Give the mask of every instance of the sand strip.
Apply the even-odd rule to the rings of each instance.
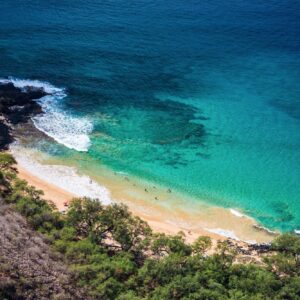
[[[185,233],[187,242],[191,242],[201,235],[209,236],[215,240],[222,240],[226,238],[224,235],[229,234],[235,236],[235,232],[240,235],[242,234],[250,240],[254,240],[260,242],[268,242],[273,238],[269,235],[261,231],[256,232],[253,226],[254,223],[252,219],[238,217],[230,213],[230,211],[220,208],[205,209],[200,207],[192,213],[179,207],[173,208],[174,202],[171,206],[158,201],[150,201],[146,196],[150,197],[149,192],[145,195],[141,195],[142,191],[133,191],[133,188],[129,186],[126,180],[121,181],[115,178],[110,179],[106,177],[106,181],[102,178],[101,183],[110,190],[112,196],[115,202],[125,203],[133,213],[149,223],[154,231],[161,232],[168,234],[175,234],[181,231]],[[27,169],[25,165],[18,164],[17,167],[20,178],[25,180],[31,185],[39,189],[44,191],[44,198],[53,202],[60,211],[66,210],[64,203],[69,201],[78,195],[55,185],[40,178]]]
[[[47,182],[32,174],[27,170],[23,167],[18,164],[17,166],[18,174],[19,178],[27,181],[31,185],[40,190],[44,191],[44,198],[53,202],[59,211],[63,211],[66,210],[64,203],[69,201],[78,195],[73,194],[52,184]],[[194,240],[200,235],[210,236],[213,239],[218,239],[222,240],[226,238],[217,234],[210,233],[204,230],[187,230],[179,226],[172,224],[168,224],[156,218],[150,216],[142,215],[141,217],[148,222],[151,227],[154,231],[160,232],[168,234],[175,234],[182,230],[186,235],[186,240],[190,242]]]

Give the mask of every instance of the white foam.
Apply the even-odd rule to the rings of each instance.
[[[92,124],[89,120],[82,118],[75,117],[68,114],[61,110],[57,104],[60,99],[56,97],[50,96],[46,96],[39,100],[39,102],[43,109],[44,113],[33,118],[32,119],[35,125],[38,129],[54,139],[58,142],[62,144],[71,149],[79,151],[88,151],[90,144],[90,139],[88,135],[92,132],[93,128]]]
[[[272,235],[277,235],[278,233],[278,232],[271,230],[261,225],[255,224],[254,227],[260,230],[262,230]]]
[[[247,243],[250,244],[255,244],[258,242],[254,240],[242,240],[235,235],[234,231],[222,229],[221,228],[217,228],[213,229],[205,228],[205,230],[219,235],[222,236],[238,241],[242,241]]]
[[[37,156],[33,151],[29,151],[20,146],[16,142],[9,147],[12,153],[20,166],[27,170],[31,174],[49,183],[54,185],[79,197],[85,197],[95,198],[99,199],[102,203],[106,205],[112,203],[109,190],[92,180],[89,176],[83,175],[78,174],[75,168],[59,165],[44,165],[32,157]]]
[[[239,241],[241,240],[235,235],[234,231],[222,229],[221,228],[217,228],[213,229],[206,228],[204,229],[212,233],[213,233],[229,238]]]
[[[234,209],[230,209],[230,212],[234,215],[240,218],[245,216],[245,215]]]
[[[122,175],[128,175],[128,173],[122,171],[118,171],[115,173]]]
[[[12,77],[9,77],[9,79],[0,79],[0,82],[3,83],[13,83],[14,86],[21,89],[25,89],[27,87],[43,88],[46,93],[64,93],[64,89],[56,87],[47,82],[44,82],[37,80],[20,79]]]
[[[44,82],[36,80],[28,80],[12,78],[7,79],[0,79],[0,82],[11,82],[17,87],[23,89],[29,86],[39,88],[43,88],[45,92],[51,94],[37,100],[45,113],[33,117],[32,119],[36,128],[48,135],[59,143],[64,145],[69,148],[79,151],[87,151],[90,146],[90,140],[89,135],[93,129],[93,125],[91,121],[85,118],[77,117],[70,115],[61,108],[62,99],[66,97],[65,89],[56,87],[47,82]]]

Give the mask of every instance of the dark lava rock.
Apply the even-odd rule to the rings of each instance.
[[[6,149],[9,144],[12,143],[13,139],[11,135],[10,134],[8,126],[7,126],[4,124],[0,123],[0,149]]]
[[[0,149],[6,149],[9,144],[14,140],[9,130],[11,126],[19,123],[23,123],[27,122],[29,118],[37,114],[42,113],[42,109],[40,105],[35,101],[49,94],[42,89],[30,86],[26,87],[22,89],[14,86],[12,82],[6,82],[4,83],[0,83],[0,116],[2,117],[0,120]]]

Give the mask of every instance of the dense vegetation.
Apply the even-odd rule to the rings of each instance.
[[[51,249],[51,246],[45,237],[29,225],[25,217],[19,214],[13,205],[7,204],[10,196],[12,196],[14,187],[10,186],[11,178],[8,169],[15,160],[9,155],[0,155],[0,161],[1,171],[6,170],[6,173],[1,172],[0,185],[0,276],[0,300],[9,299],[17,300],[32,299],[53,299],[55,294],[55,299],[59,300],[72,299],[87,299],[84,289],[79,287],[74,279],[75,273],[70,271],[69,267],[64,262],[61,255]],[[25,191],[24,186],[18,191],[24,194],[31,191]],[[11,170],[13,176],[15,171]]]
[[[85,288],[91,299],[117,299],[121,300],[152,299],[300,299],[300,238],[292,234],[285,234],[277,238],[271,246],[272,251],[266,254],[261,264],[250,263],[244,264],[237,263],[235,249],[226,242],[219,242],[214,252],[208,255],[207,251],[211,248],[211,239],[202,236],[192,244],[186,244],[182,233],[175,236],[153,233],[147,223],[132,215],[124,205],[113,204],[109,206],[103,206],[99,201],[85,198],[73,200],[66,214],[59,214],[51,204],[41,199],[42,193],[29,186],[23,181],[19,180],[13,167],[14,159],[6,154],[0,154],[0,181],[2,197],[18,212],[26,218],[31,228],[43,234],[54,251],[63,254],[64,261],[76,275],[74,279],[75,283]],[[0,295],[5,295],[6,290],[2,289]]]

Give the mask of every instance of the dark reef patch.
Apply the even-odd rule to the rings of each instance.
[[[279,110],[285,113],[291,117],[295,119],[300,120],[300,101],[295,99],[292,100],[294,101],[290,101],[281,99],[275,99],[271,101],[270,100],[270,104]]]

